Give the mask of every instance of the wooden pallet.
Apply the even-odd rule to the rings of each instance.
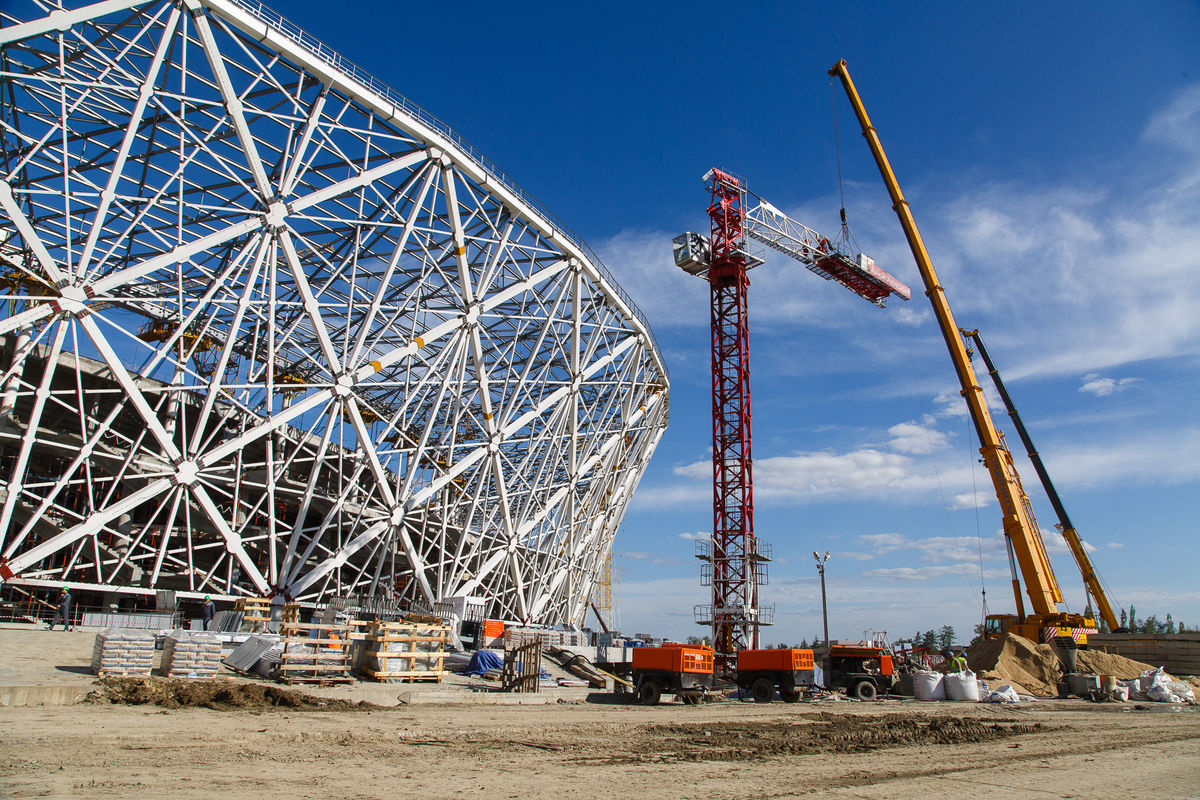
[[[364,658],[374,658],[380,662],[382,669],[363,666],[359,671],[362,676],[382,681],[398,680],[404,682],[430,681],[439,683],[445,674],[444,663],[445,648],[450,628],[440,622],[436,624],[420,624],[385,622],[372,623],[365,638],[366,646],[363,654]],[[426,650],[417,650],[417,646],[436,644],[436,649]],[[402,650],[393,650],[388,647],[395,644],[403,645]],[[424,668],[417,669],[418,661],[426,662]],[[419,631],[433,631],[424,634]]]
[[[313,624],[289,623],[281,627],[281,640],[283,650],[280,656],[279,679],[286,683],[344,683],[353,681],[350,671],[350,627],[343,624]]]

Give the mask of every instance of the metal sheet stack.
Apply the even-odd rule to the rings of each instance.
[[[96,635],[91,662],[91,671],[99,676],[150,676],[155,653],[155,639],[153,633],[144,630],[108,628]]]
[[[161,673],[167,677],[184,678],[204,678],[215,677],[220,669],[222,656],[221,641],[217,636],[211,634],[175,629],[164,640]]]

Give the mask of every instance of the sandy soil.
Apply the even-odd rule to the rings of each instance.
[[[840,798],[957,797],[1200,798],[1200,714],[1194,706],[1174,711],[1072,701],[1052,701],[1005,707],[969,704],[904,702],[795,704],[711,703],[695,707],[672,703],[654,707],[601,703],[519,706],[418,705],[377,710],[305,711],[280,705],[244,708],[233,702],[213,708],[112,705],[106,701],[72,706],[0,708],[0,797],[264,798],[589,798],[783,798],[813,796]]]

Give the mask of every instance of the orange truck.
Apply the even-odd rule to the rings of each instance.
[[[777,689],[784,702],[797,702],[804,691],[815,686],[815,668],[813,651],[809,649],[766,649],[762,650],[740,650],[737,655],[737,680],[739,688],[750,693],[756,702],[770,702],[774,699]]]
[[[892,690],[897,678],[892,652],[878,645],[853,645],[831,644],[827,673],[825,677],[827,689],[844,689],[848,695],[866,701],[875,700],[880,692],[887,694]]]
[[[665,643],[658,647],[634,647],[632,654],[632,677],[638,701],[647,705],[657,704],[664,692],[675,693],[685,704],[698,704],[713,685],[714,679],[714,650],[708,646]]]

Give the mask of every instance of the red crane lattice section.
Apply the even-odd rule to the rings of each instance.
[[[738,179],[718,170],[713,170],[710,207],[712,259],[708,275],[711,288],[711,341],[712,347],[714,507],[712,541],[712,632],[718,672],[732,670],[739,649],[757,648],[758,631],[754,621],[758,600],[755,565],[750,557],[754,552],[751,410],[747,300],[748,279],[742,199],[744,195]]]

